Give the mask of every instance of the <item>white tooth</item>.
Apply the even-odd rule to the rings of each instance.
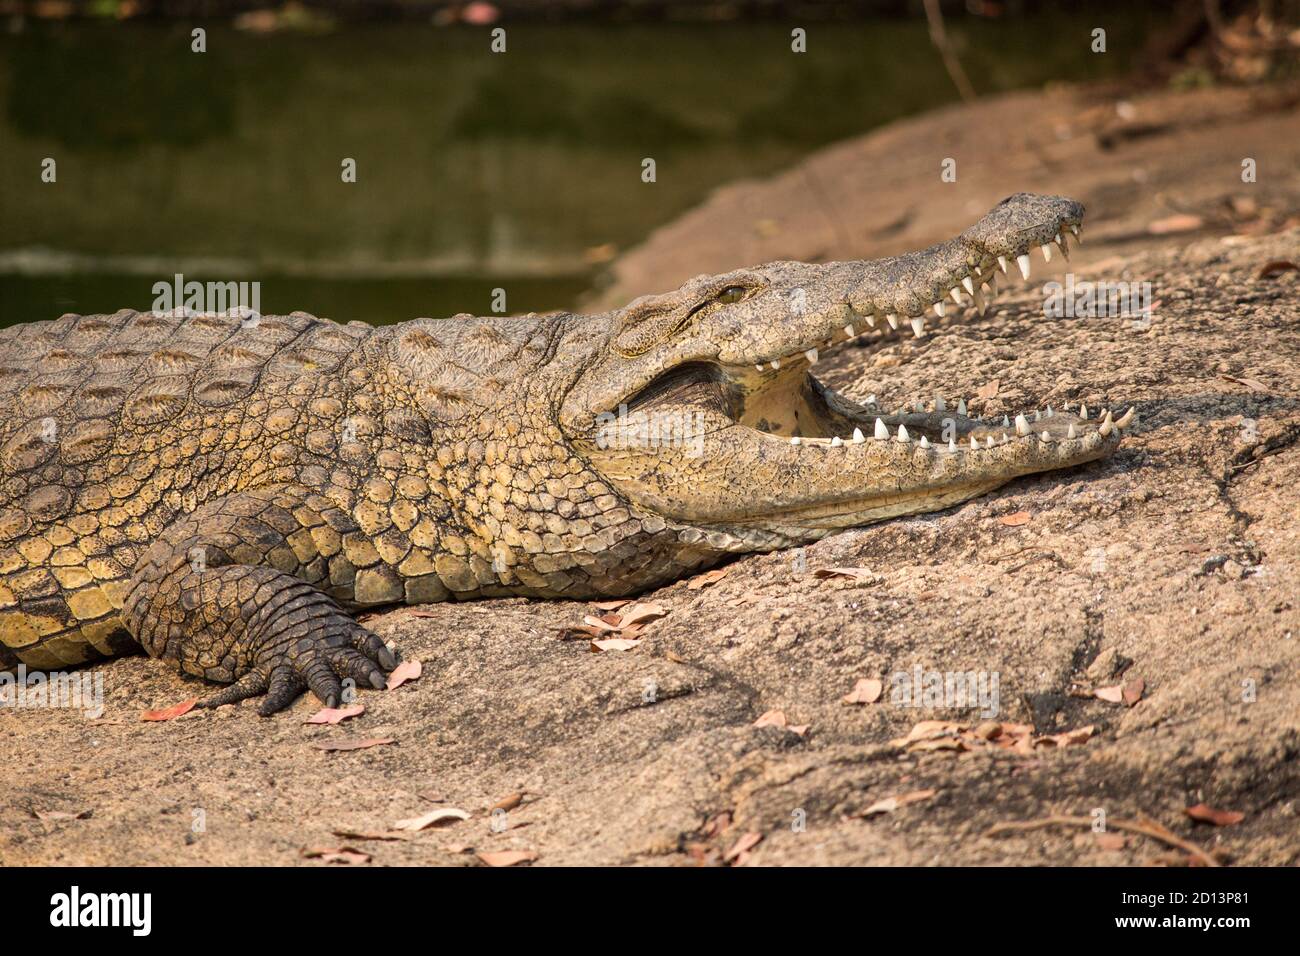
[[[834,436],[830,443],[832,447],[839,447],[843,445],[842,439],[838,436]]]
[[[1050,244],[1042,244],[1040,249],[1046,262],[1051,262],[1051,248]]]
[[[930,445],[926,436],[922,435],[919,441],[920,448],[927,449],[931,446]]]
[[[897,441],[907,443],[911,438],[904,425],[900,424],[898,428],[897,437]]]
[[[950,295],[955,304],[960,307],[963,305],[960,294],[960,292],[957,287],[953,287],[950,291]]]
[[[1020,272],[1021,272],[1023,279],[1028,280],[1030,276],[1030,258],[1028,254],[1022,254],[1017,257],[1016,261]]]
[[[1003,273],[1008,273],[1008,261],[1006,257],[1002,255],[997,256],[998,265]]]
[[[1079,418],[1082,420],[1088,420],[1088,411],[1086,405],[1081,403],[1080,405]]]
[[[1047,418],[1052,418],[1054,413],[1052,408],[1049,404],[1048,406],[1046,406],[1045,414]]]
[[[780,366],[780,360],[774,359],[771,363],[772,368],[775,370],[779,370]]]
[[[933,304],[933,309],[937,317],[943,317],[945,314],[945,304],[941,299]]]
[[[876,396],[874,393],[866,397],[866,404],[874,405],[876,402]]]
[[[808,350],[804,353],[810,364],[816,364],[819,356],[816,347]]]
[[[853,443],[858,444],[863,443],[865,440],[864,436],[860,428],[855,427],[853,431],[853,435],[852,437]]]
[[[853,325],[849,324],[844,327],[844,331],[846,336],[851,339],[856,335]]]
[[[1135,407],[1131,407],[1121,418],[1116,421],[1116,426],[1121,429],[1129,426],[1133,421],[1136,415]]]
[[[756,370],[760,372],[764,371],[764,365],[761,363],[759,363],[755,365]]]
[[[940,396],[936,394],[935,399],[935,411],[942,414],[946,409],[946,405],[944,399]]]
[[[920,338],[924,336],[925,326],[923,318],[915,318],[911,320],[910,324],[916,338]]]
[[[1081,243],[1081,234],[1080,227],[1077,225],[1071,224],[1068,228],[1074,236],[1077,242]]]
[[[1010,422],[1007,415],[1004,414],[1003,418],[1002,423],[1004,427],[1008,427],[1010,424]]]
[[[865,316],[867,323],[869,328],[875,328],[875,318],[874,313],[868,312]]]
[[[973,434],[970,438],[970,445],[972,450],[976,450],[980,448],[978,440]]]
[[[1023,414],[1018,414],[1015,419],[1015,424],[1017,435],[1022,436],[1026,436],[1030,434],[1030,427],[1028,422]]]
[[[1035,409],[1034,416],[1034,421],[1036,422],[1041,420],[1041,415],[1039,411]]]
[[[981,291],[977,291],[974,296],[974,299],[977,310],[980,315],[984,315],[987,308],[987,304],[984,296]]]
[[[957,452],[957,447],[954,439],[950,437],[948,447],[949,452]]]
[[[1075,439],[1077,436],[1077,434],[1074,423],[1070,423],[1067,430],[1067,438],[1071,439]]]
[[[963,286],[966,290],[968,294],[974,295],[975,287],[972,278],[968,275],[961,280]]]
[[[1068,242],[1059,232],[1054,241],[1059,248],[1064,258],[1068,261],[1069,259],[1069,251]]]
[[[959,399],[957,407],[957,413],[962,416],[967,416],[967,407],[964,398]]]
[[[874,438],[878,440],[887,440],[889,437],[888,429],[880,418],[877,418],[875,423]]]
[[[1008,436],[1006,432],[1003,432],[1000,439],[1000,443],[1004,444],[1010,441],[1010,437]]]
[[[1050,442],[1050,435],[1048,431],[1044,430],[1041,434],[1041,440],[1044,442]]]
[[[790,445],[801,445],[801,438],[798,436],[794,436],[790,438]]]
[[[995,447],[995,442],[993,436],[989,435],[986,439],[986,447],[991,448]]]
[[[1108,436],[1115,426],[1110,412],[1108,410],[1098,430],[1101,436],[1104,437]]]
[[[892,329],[898,329],[898,319],[896,314],[891,313],[886,315],[886,319]]]

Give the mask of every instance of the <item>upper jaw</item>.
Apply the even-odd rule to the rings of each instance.
[[[1036,247],[1046,262],[1057,252],[1068,259],[1071,238],[1080,241],[1082,206],[1062,199],[1059,212],[1018,230],[1000,227],[996,210],[960,236],[917,253],[877,260],[840,262],[810,268],[818,271],[800,275],[797,264],[776,263],[764,268],[778,276],[771,293],[785,296],[789,305],[774,327],[771,297],[758,298],[746,309],[741,307],[723,339],[718,358],[723,364],[764,370],[778,370],[802,359],[814,365],[825,350],[878,329],[923,337],[931,317],[943,317],[951,309],[975,308],[981,315],[998,292],[999,274],[1017,274],[1027,281],[1032,272],[1031,253]]]

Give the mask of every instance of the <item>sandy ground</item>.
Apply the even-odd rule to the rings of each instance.
[[[893,340],[837,354],[818,370],[836,388],[900,405],[941,392],[985,414],[1084,401],[1092,408],[1137,406],[1141,422],[1110,461],[1020,481],[957,509],[840,534],[803,551],[744,557],[707,588],[678,583],[647,597],[667,609],[634,650],[599,652],[561,632],[595,610],[587,604],[497,601],[393,611],[371,625],[424,667],[422,678],[388,693],[362,692],[366,713],[334,728],[305,725],[315,700],[264,721],[247,704],[151,724],[139,716],[202,692],[163,663],[131,657],[104,666],[105,714],[0,709],[0,864],[296,864],[306,848],[354,848],[375,864],[481,865],[480,853],[525,850],[541,864],[1178,864],[1192,857],[1237,865],[1300,863],[1300,495],[1300,271],[1260,276],[1265,263],[1300,259],[1298,163],[1249,192],[1238,177],[1245,132],[1220,146],[1226,170],[1182,141],[1201,134],[1194,101],[1167,97],[1167,105],[1136,104],[1160,128],[1054,170],[1052,163],[989,174],[964,200],[930,213],[936,186],[892,184],[882,191],[915,214],[879,247],[897,252],[922,234],[955,232],[969,216],[963,204],[1023,188],[1075,193],[1097,213],[1073,262],[1079,279],[1150,281],[1158,304],[1148,329],[1122,317],[1044,320],[1040,280],[1064,274],[1035,255],[1035,284],[1013,283],[989,316],[945,319],[923,340]],[[905,703],[894,692],[915,669],[998,678],[989,709]],[[1218,123],[1251,127],[1273,153],[1300,148],[1293,105]],[[925,130],[941,139],[956,121],[949,111],[836,148],[842,163]],[[660,235],[619,265],[616,282],[662,288],[679,278],[674,264],[649,265]],[[1156,209],[1146,190],[1191,203],[1204,222],[1181,233],[1150,236],[1147,223],[1183,210]],[[695,219],[696,272],[726,267],[717,229]],[[441,808],[464,809],[470,819],[397,834],[393,823]],[[992,835],[990,828],[1052,815],[1106,820],[1106,834],[1070,822]],[[1141,190],[1112,158],[1112,187],[1102,182],[1102,154],[1119,150],[1150,173]],[[1184,809],[1202,803],[1245,816],[1220,827],[1191,821]],[[925,720],[966,725],[910,745],[898,741]],[[842,700],[863,679],[884,683],[879,701],[854,704]],[[763,260],[796,227],[727,256]],[[977,106],[1019,112],[1056,103],[1056,94]],[[790,176],[747,187],[780,208]],[[366,749],[326,752],[320,743],[367,738],[394,742]],[[979,137],[1034,135],[968,121]],[[1130,704],[1097,698],[1111,687],[1128,688]],[[916,797],[893,810],[866,811],[899,794]],[[784,726],[753,726],[768,711],[782,711]],[[811,255],[808,235],[780,255]],[[861,569],[850,577],[815,574],[834,566]],[[1140,820],[1159,837],[1121,829]]]

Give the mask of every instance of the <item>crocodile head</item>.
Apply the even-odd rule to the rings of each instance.
[[[1049,410],[991,422],[969,417],[964,404],[935,403],[893,416],[834,393],[815,378],[812,367],[826,350],[877,328],[921,335],[927,315],[943,314],[946,301],[981,307],[997,272],[1017,267],[1028,276],[1030,249],[1066,248],[1070,234],[1077,236],[1084,208],[1070,199],[1021,194],[1006,199],[960,236],[920,252],[881,260],[810,264],[783,262],[692,280],[674,292],[636,300],[626,308],[599,317],[599,346],[563,402],[560,426],[590,465],[637,507],[706,534],[709,544],[737,550],[812,540],[836,529],[947,507],[1028,473],[1063,468],[1103,457],[1114,450],[1128,421]]]

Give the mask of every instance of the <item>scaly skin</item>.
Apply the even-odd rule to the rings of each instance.
[[[1065,199],[1022,195],[1007,200],[960,237],[921,253],[885,260],[817,265],[782,263],[691,281],[675,292],[596,316],[422,319],[377,329],[294,315],[255,317],[118,312],[16,326],[0,334],[0,664],[57,669],[141,646],[191,673],[230,685],[203,702],[210,707],[265,693],[260,712],[271,714],[309,687],[328,705],[339,701],[342,679],[380,687],[396,659],[348,613],[362,607],[506,595],[581,598],[637,593],[714,563],[727,554],[809,542],[839,528],[949,506],[1021,475],[1095,459],[1114,450],[1123,424],[1060,413],[1016,430],[969,419],[962,408],[884,415],[826,391],[807,372],[806,350],[921,314],[969,277],[975,289],[990,281],[999,255],[1013,257],[1078,226],[1083,208]],[[689,422],[686,439],[648,444],[609,424],[622,405],[622,423]]]

